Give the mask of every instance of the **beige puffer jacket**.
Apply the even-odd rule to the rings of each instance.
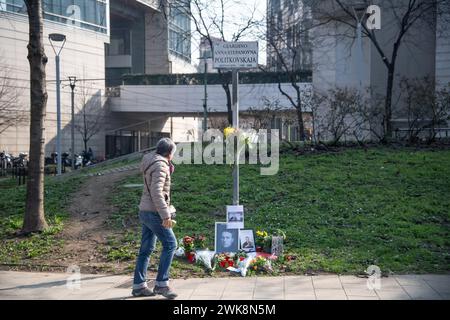
[[[160,155],[153,152],[144,156],[141,165],[140,169],[143,174],[145,173],[144,186],[139,208],[140,211],[147,211],[158,212],[162,219],[169,218],[171,215],[169,210],[170,202],[170,189],[171,183],[169,163],[167,159]],[[148,192],[147,185],[150,191],[150,193]]]

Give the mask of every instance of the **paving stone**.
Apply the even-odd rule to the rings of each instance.
[[[345,286],[344,289],[347,296],[357,296],[374,297],[378,297],[375,291],[367,288],[360,288],[360,286],[356,287],[349,286]]]
[[[315,289],[342,289],[342,285],[340,281],[339,277],[330,277],[326,276],[328,277],[313,277],[312,282],[313,280],[313,285]]]
[[[426,285],[426,283],[424,279],[421,276],[417,275],[398,275],[400,276],[395,276],[395,278],[401,286],[422,286]]]
[[[405,286],[404,284],[403,288],[407,293],[413,300],[440,300],[442,299],[440,295],[434,290],[428,286]]]
[[[102,292],[98,295],[94,299],[101,300],[126,300],[134,298],[131,293],[133,289],[119,289],[113,288],[115,289],[107,290],[106,292]]]
[[[383,289],[379,290],[375,290],[378,296],[381,300],[411,300],[411,298],[404,290],[400,288],[401,289],[389,290]]]
[[[377,297],[379,296],[347,296],[348,298],[348,300],[381,300]]]
[[[295,293],[286,293],[285,296],[285,300],[316,300],[316,297],[314,291],[310,292]]]
[[[233,293],[227,292],[222,295],[221,300],[253,300],[253,291],[251,292],[239,292]]]
[[[366,278],[362,278],[354,276],[339,276],[339,278],[342,284],[357,284],[366,285],[368,279]]]
[[[178,294],[180,300],[220,300],[249,300],[256,299],[260,300],[281,299],[293,300],[336,299],[343,300],[347,299],[356,300],[377,299],[390,300],[399,299],[403,300],[416,299],[450,299],[450,275],[402,275],[381,279],[381,289],[374,292],[368,289],[366,279],[349,276],[320,275],[315,277],[305,276],[231,278],[176,279],[171,280],[171,285]],[[62,273],[35,273],[0,271],[0,299],[101,299],[134,300],[167,300],[161,296],[138,298],[131,297],[132,279],[130,275],[122,276],[82,274],[81,290],[70,290],[66,287],[68,274]],[[149,286],[153,287],[153,282],[149,280]]]
[[[440,294],[442,295],[445,294],[450,294],[450,283],[449,283],[445,281],[431,280],[426,281],[426,282],[429,286]]]
[[[216,295],[206,295],[204,296],[192,295],[189,300],[197,300],[195,301],[202,300],[218,300],[221,298]]]
[[[217,300],[218,299],[221,297],[224,291],[223,289],[221,290],[215,290],[212,288],[206,288],[198,287],[193,291],[192,295],[193,297],[202,296],[215,296]]]
[[[255,291],[254,294],[253,298],[257,300],[260,299],[265,299],[280,300],[284,299],[284,295],[283,292],[279,291]]]
[[[316,289],[315,292],[318,301],[319,300],[345,300],[348,298],[347,297],[343,289]]]

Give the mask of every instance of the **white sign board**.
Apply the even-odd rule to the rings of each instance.
[[[258,67],[258,42],[214,42],[213,45],[213,66],[216,70],[220,68],[227,69],[250,68],[254,68]]]
[[[227,228],[230,229],[243,229],[244,227],[244,207],[239,205],[235,206],[227,206]]]

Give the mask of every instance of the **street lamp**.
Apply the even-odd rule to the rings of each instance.
[[[61,149],[61,119],[60,84],[60,61],[59,56],[63,48],[66,41],[66,36],[62,34],[54,33],[49,34],[49,40],[55,54],[56,68],[56,92],[57,98],[56,96],[57,102],[57,175],[61,175],[62,160]],[[57,52],[53,43],[54,42],[62,42],[61,46]]]
[[[74,114],[74,92],[76,80],[76,76],[68,76],[69,80],[71,89],[71,115],[72,119],[71,132],[71,145],[72,153],[71,151],[72,161],[72,170],[75,170],[75,152],[74,131],[75,126],[74,121],[75,121]]]

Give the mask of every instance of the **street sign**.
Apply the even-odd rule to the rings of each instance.
[[[257,41],[253,42],[213,42],[213,67],[216,69],[233,69],[256,68],[258,67],[258,42]]]
[[[252,68],[258,68],[258,42],[230,42],[218,41],[213,43],[213,68],[218,69],[232,69],[232,121],[234,129],[239,129],[239,69]],[[239,158],[236,151],[235,153],[233,175],[233,205],[239,205]]]

